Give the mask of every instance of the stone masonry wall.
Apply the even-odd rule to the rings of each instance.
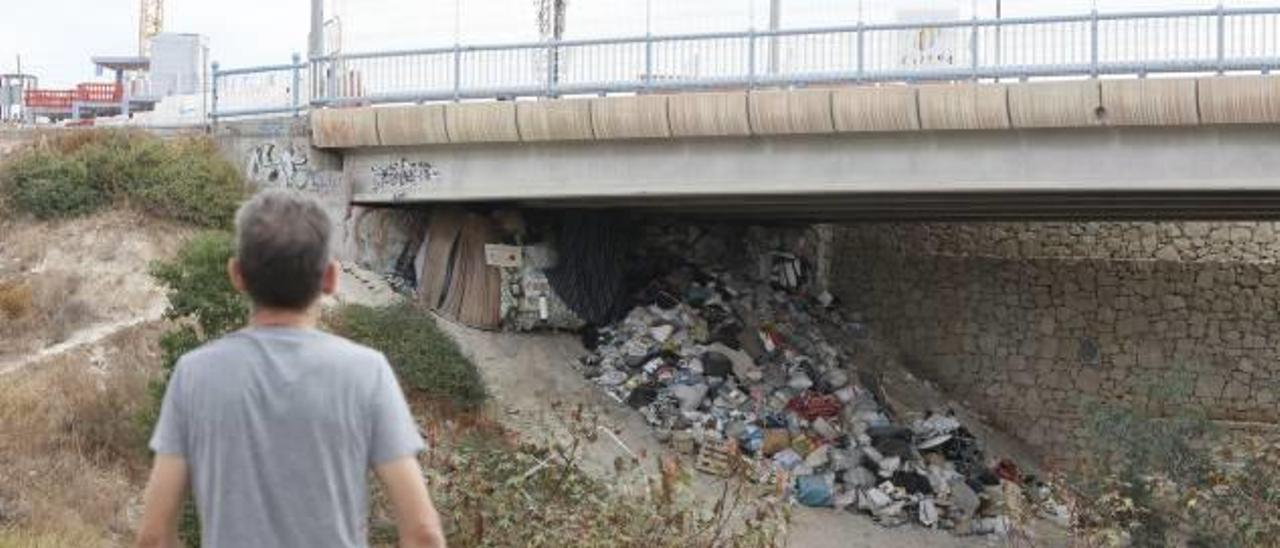
[[[1230,428],[1272,431],[1280,416],[1280,224],[1276,223],[1052,223],[866,224],[841,227],[836,235],[832,282],[833,291],[854,309],[864,312],[879,337],[895,344],[905,365],[987,416],[1000,427],[1053,455],[1071,450],[1084,404],[1097,399],[1125,401],[1140,406],[1153,405],[1147,396],[1153,388],[1175,393],[1174,405],[1201,409]]]

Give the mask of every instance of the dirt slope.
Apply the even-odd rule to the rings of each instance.
[[[53,355],[95,342],[119,330],[160,318],[167,303],[163,291],[147,273],[150,262],[172,255],[192,230],[172,224],[157,222],[128,211],[112,211],[80,219],[58,222],[7,221],[0,224],[0,341],[0,374],[21,368]]]

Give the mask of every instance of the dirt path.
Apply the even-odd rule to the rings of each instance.
[[[122,320],[93,325],[75,332],[62,342],[41,349],[35,352],[7,362],[0,362],[0,377],[20,370],[31,365],[78,350],[91,347],[112,336],[132,328],[162,319],[166,306],[162,303],[155,303],[139,316]]]
[[[151,262],[172,256],[193,229],[154,220],[130,211],[108,211],[81,218],[63,221],[40,222],[0,220],[0,298],[4,301],[0,316],[0,376],[75,350],[92,346],[117,333],[161,318],[168,303],[164,290],[148,273]]]

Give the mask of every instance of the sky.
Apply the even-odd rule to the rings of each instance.
[[[136,55],[138,0],[0,0],[0,72],[15,71],[17,55],[22,57],[23,71],[40,76],[42,87],[55,87],[108,78],[95,75],[89,57],[96,55]],[[501,43],[537,40],[535,0],[326,0],[326,17],[336,19],[341,30],[341,50],[348,52],[425,47],[462,43]],[[207,35],[211,57],[225,68],[286,63],[292,53],[306,53],[310,0],[166,0],[165,30]],[[648,30],[657,34],[766,28],[770,0],[569,0],[567,38],[581,38],[614,35],[642,35]],[[959,17],[994,16],[995,0],[782,0],[784,28],[855,23],[860,17],[867,22],[892,22],[902,8],[949,6]],[[1217,6],[1219,0],[1001,0],[1005,17],[1086,13],[1096,4],[1099,11],[1201,8]],[[1280,5],[1280,0],[1225,0],[1226,6]]]

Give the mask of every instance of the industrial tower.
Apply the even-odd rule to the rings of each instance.
[[[151,39],[163,31],[163,0],[140,0],[139,33],[139,56],[149,59],[151,52]]]

